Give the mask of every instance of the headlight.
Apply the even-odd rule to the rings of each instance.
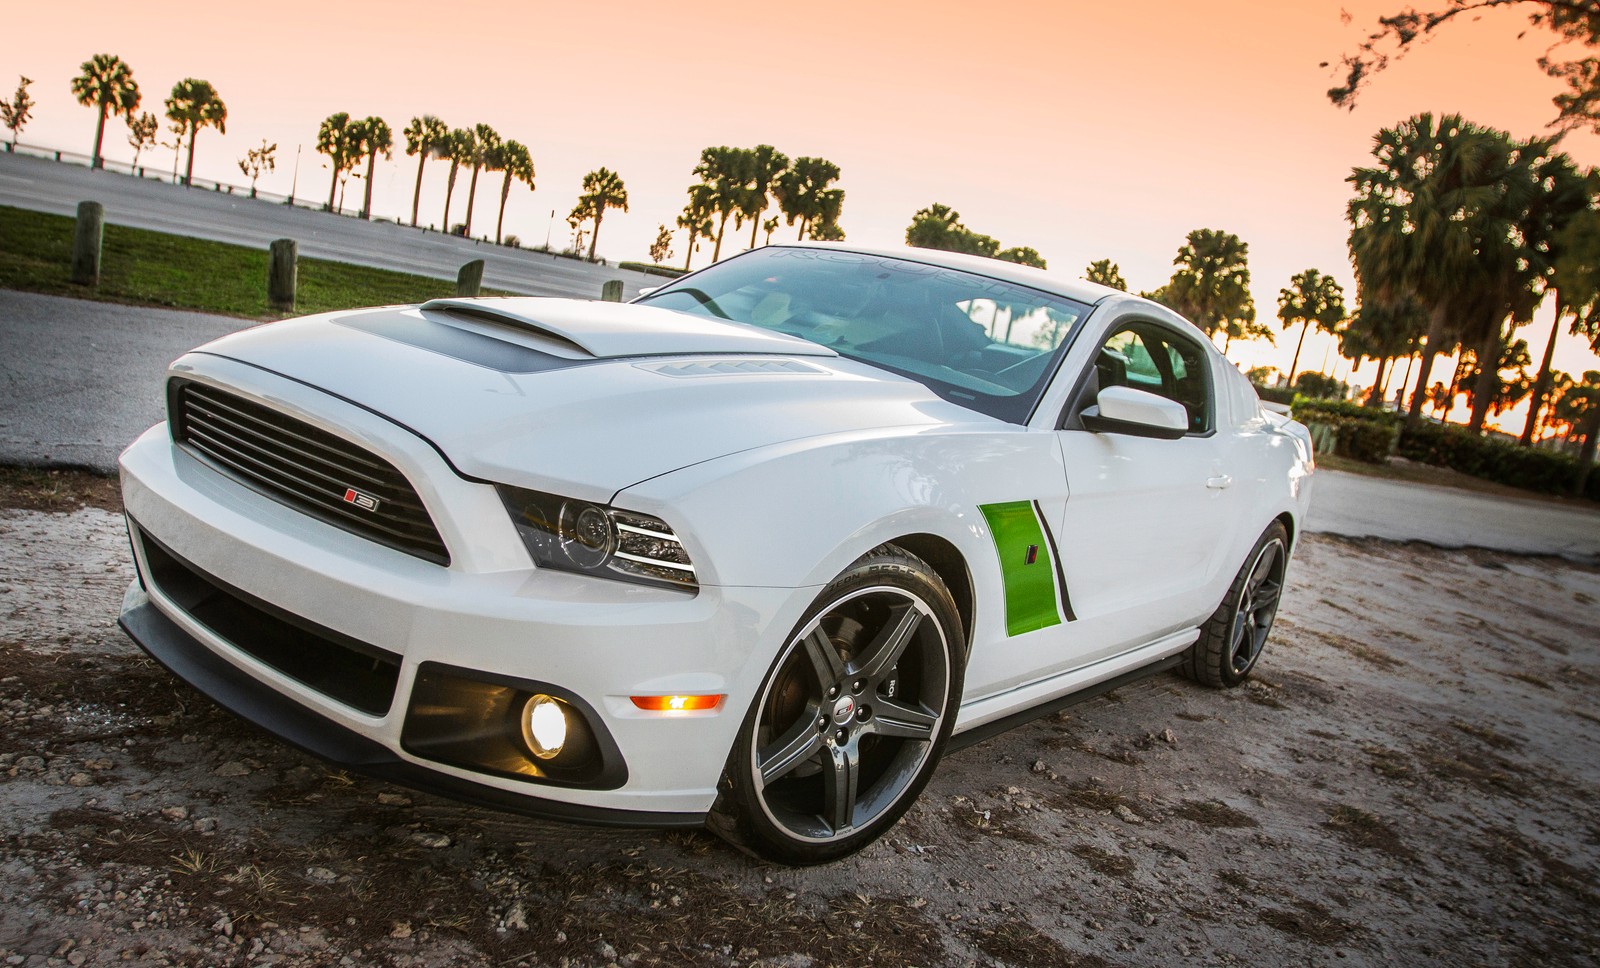
[[[695,570],[679,539],[668,525],[656,517],[507,485],[497,485],[497,490],[536,565],[611,578],[676,587],[697,588]]]

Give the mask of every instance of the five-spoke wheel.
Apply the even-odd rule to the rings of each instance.
[[[718,809],[724,822],[712,825],[757,854],[791,863],[818,863],[846,855],[874,839],[903,813],[927,781],[953,722],[962,676],[960,623],[948,590],[927,564],[899,549],[885,545],[864,557],[826,588],[777,659],[745,721],[728,768]]]
[[[1201,636],[1186,654],[1179,670],[1191,678],[1209,685],[1232,688],[1245,680],[1259,658],[1270,632],[1281,597],[1288,558],[1288,535],[1281,522],[1273,522],[1260,537],[1232,583],[1223,601],[1203,627]]]

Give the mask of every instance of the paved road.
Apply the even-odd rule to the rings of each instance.
[[[1491,496],[1453,488],[1398,482],[1322,469],[1315,476],[1312,507],[1306,521],[1306,530],[1350,536],[1422,541],[1446,548],[1477,547],[1525,553],[1555,554],[1572,558],[1600,561],[1600,511],[1537,500]]]
[[[520,293],[596,298],[605,280],[623,278],[626,298],[636,295],[640,285],[658,285],[663,280],[633,272],[417,230],[387,222],[373,222],[215,192],[199,190],[0,151],[0,204],[66,215],[74,214],[79,201],[90,200],[102,202],[110,223],[263,248],[279,237],[296,239],[301,256],[334,260],[454,280],[462,264],[477,258],[486,260],[484,285]]]
[[[163,416],[162,376],[169,361],[196,345],[251,324],[246,320],[195,313],[141,308],[0,290],[0,462],[84,466],[110,472],[122,447]],[[1470,546],[1600,560],[1600,512],[1535,501],[1499,498],[1454,489],[1387,481],[1324,470],[1318,472],[1307,529],[1356,537],[1374,536],[1398,540],[1419,540],[1446,547]]]

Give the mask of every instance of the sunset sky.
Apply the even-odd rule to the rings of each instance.
[[[403,155],[400,131],[413,115],[433,112],[455,127],[484,122],[531,147],[538,191],[513,188],[506,230],[541,244],[555,210],[553,243],[562,245],[583,173],[604,165],[622,174],[632,210],[608,213],[598,246],[605,257],[643,260],[660,224],[672,225],[703,146],[773,144],[790,156],[821,155],[841,165],[847,195],[841,223],[851,242],[897,247],[915,210],[937,201],[954,207],[971,229],[1041,251],[1053,268],[1078,273],[1095,258],[1114,259],[1135,290],[1160,286],[1187,231],[1205,226],[1235,232],[1248,244],[1258,314],[1275,322],[1277,292],[1299,270],[1316,266],[1355,289],[1345,245],[1349,170],[1368,159],[1372,134],[1419,111],[1455,112],[1522,137],[1544,132],[1556,87],[1535,65],[1550,36],[1527,28],[1526,11],[1503,10],[1454,26],[1377,77],[1353,113],[1333,108],[1325,97],[1336,63],[1395,2],[1297,0],[1125,3],[696,3],[438,3],[332,4],[287,0],[269,5],[170,3],[63,5],[24,0],[8,11],[0,48],[0,92],[9,92],[18,73],[34,78],[35,116],[22,141],[88,153],[95,116],[71,98],[68,82],[89,54],[109,51],[129,62],[154,113],[174,82],[188,75],[211,80],[229,107],[227,134],[200,133],[195,175],[240,182],[236,160],[264,138],[278,144],[279,171],[261,180],[263,190],[288,192],[299,144],[298,193],[325,198],[330,174],[313,147],[320,119],[336,111],[384,117],[396,132],[396,159],[379,165],[374,208],[379,215],[408,217],[416,160]],[[446,166],[430,164],[423,188],[422,221],[440,221]],[[1287,366],[1294,333],[1272,346],[1234,347],[1234,360]],[[500,176],[480,179],[474,229],[492,233]],[[1570,336],[1558,346],[1557,366],[1576,373],[1600,363]],[[1600,163],[1600,139],[1573,133],[1563,145],[1584,166]],[[131,159],[121,121],[107,124],[107,157]],[[1538,355],[1549,332],[1548,310],[1522,333]],[[1318,368],[1332,340],[1311,336],[1301,363]],[[172,153],[158,148],[148,163],[171,168]],[[461,182],[451,221],[465,212]]]

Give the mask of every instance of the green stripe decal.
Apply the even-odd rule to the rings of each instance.
[[[994,539],[1001,567],[1005,593],[1007,634],[1013,636],[1060,624],[1061,619],[1057,604],[1055,565],[1032,501],[1019,501],[980,506]],[[1033,563],[1028,563],[1030,548],[1036,549]]]

